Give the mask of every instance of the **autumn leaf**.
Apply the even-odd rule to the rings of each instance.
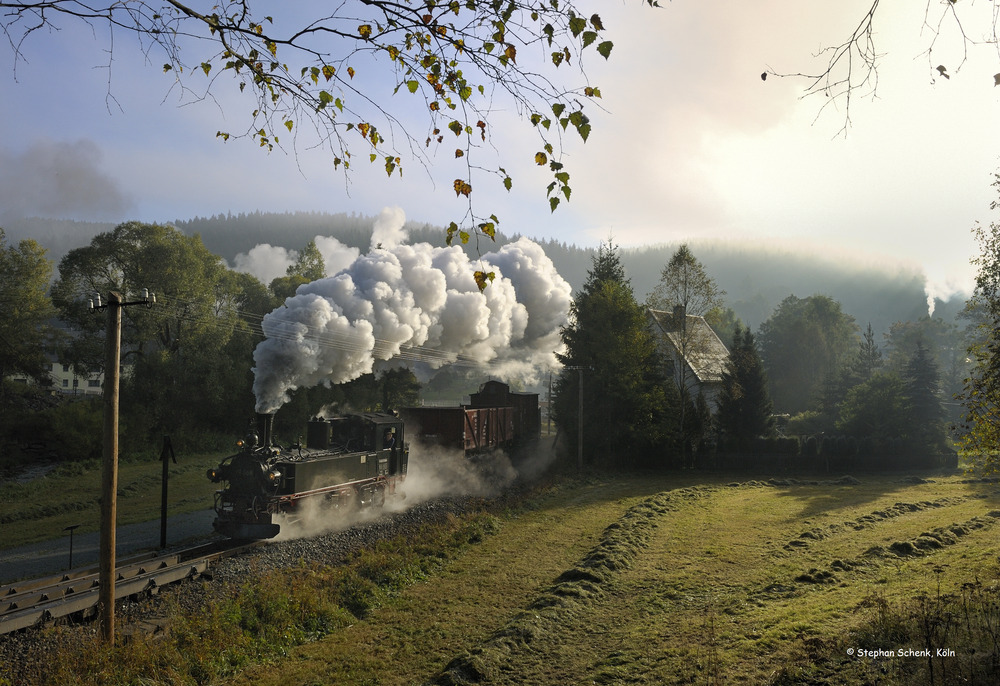
[[[473,273],[475,280],[480,291],[484,291],[488,284],[488,283],[493,281],[495,277],[495,272],[486,272],[479,270]]]
[[[367,24],[363,24],[358,27],[359,34],[363,39],[368,40],[370,39],[372,33],[372,29],[371,25]]]
[[[457,196],[464,196],[468,197],[470,194],[472,189],[471,185],[462,179],[456,179],[453,184],[453,187],[455,191]]]
[[[543,152],[538,152],[535,156],[535,160],[536,164],[540,166],[545,165],[547,161],[547,155]]]

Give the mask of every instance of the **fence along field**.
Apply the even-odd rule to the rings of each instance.
[[[308,683],[313,663],[325,679],[337,677],[331,663],[350,670],[352,682],[461,684],[778,683],[946,683],[963,680],[987,683],[996,678],[997,641],[974,624],[996,622],[998,484],[959,476],[907,477],[889,475],[819,481],[778,480],[686,485],[654,477],[642,486],[663,489],[648,496],[623,498],[622,482],[566,488],[539,507],[506,520],[496,536],[465,554],[482,560],[460,562],[470,572],[433,579],[433,596],[419,583],[400,598],[405,610],[374,614],[364,627],[332,636],[293,657],[296,678]],[[563,551],[553,549],[552,540],[580,541],[583,522],[594,527],[599,507],[607,514],[609,500],[622,506],[609,527],[592,531],[594,545],[560,573],[548,575],[526,596],[516,608],[504,605],[508,570],[528,558],[543,568]],[[449,622],[465,624],[440,631],[442,645],[422,644],[423,659],[396,659],[392,650],[370,652],[375,645],[394,645],[413,628],[399,623],[429,621],[440,598],[476,597],[469,584],[491,596],[464,611],[449,606]],[[521,530],[545,520],[546,535],[535,545]],[[254,683],[270,683],[264,674],[256,673]],[[610,495],[603,501],[593,496],[604,488]]]

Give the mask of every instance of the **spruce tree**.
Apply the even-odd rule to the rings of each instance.
[[[918,342],[917,350],[907,365],[904,378],[906,385],[906,391],[909,401],[913,426],[912,434],[919,443],[921,448],[936,450],[943,448],[945,439],[944,422],[945,414],[939,393],[940,376],[937,363],[923,344]]]
[[[676,402],[669,397],[655,340],[646,323],[645,311],[636,301],[615,246],[610,243],[598,251],[585,284],[571,305],[571,323],[562,330],[562,337],[567,349],[558,358],[566,366],[554,385],[553,414],[573,455],[577,455],[579,426],[583,423],[583,457],[588,464],[606,466],[663,464],[663,456],[672,454],[672,445],[666,429],[666,419],[676,408]],[[581,419],[579,405],[581,377],[583,385],[583,413]]]
[[[737,448],[744,447],[753,438],[774,435],[773,407],[769,396],[766,375],[757,348],[755,338],[749,328],[737,327],[726,370],[723,374],[722,387],[716,419],[720,435],[724,441]]]

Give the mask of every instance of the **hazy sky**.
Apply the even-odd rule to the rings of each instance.
[[[877,97],[851,101],[851,127],[843,137],[844,111],[835,104],[820,113],[823,95],[802,98],[805,81],[759,77],[768,68],[780,73],[815,71],[814,53],[849,36],[869,5],[869,0],[682,0],[652,10],[639,1],[582,2],[584,13],[599,11],[616,46],[607,64],[593,52],[585,65],[608,113],[592,114],[594,130],[585,146],[567,136],[573,199],[550,214],[544,188],[549,179],[530,162],[537,145],[529,125],[517,122],[493,135],[515,184],[511,194],[482,182],[475,189],[480,208],[498,212],[501,231],[595,246],[610,236],[621,246],[713,240],[771,243],[884,264],[920,265],[937,293],[971,285],[972,226],[1000,220],[988,207],[998,194],[990,185],[1000,167],[1000,89],[992,85],[1000,63],[996,45],[973,48],[958,73],[963,51],[945,36],[936,44],[931,65],[924,53],[931,43],[924,3],[883,3],[875,24],[881,59]],[[59,33],[37,34],[22,47],[27,62],[14,63],[7,45],[0,46],[0,70],[5,76],[0,103],[0,213],[80,219],[166,221],[231,212],[312,210],[377,215],[385,206],[399,206],[410,220],[445,225],[463,214],[450,185],[456,175],[450,147],[439,152],[432,176],[412,162],[403,180],[386,178],[381,167],[358,163],[350,186],[330,168],[329,157],[299,141],[298,150],[263,152],[251,141],[216,140],[216,130],[243,130],[253,102],[234,98],[226,81],[217,98],[180,106],[181,96],[159,66],[165,61],[155,52],[145,65],[129,36],[117,36],[110,73],[104,33],[68,26]],[[990,4],[978,3],[983,16],[965,26],[972,39],[989,29]],[[936,64],[947,66],[951,79],[933,78]],[[396,96],[402,108],[419,102],[403,94]]]

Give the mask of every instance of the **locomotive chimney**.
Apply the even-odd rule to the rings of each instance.
[[[260,444],[263,447],[271,447],[272,437],[273,414],[257,413],[257,422]]]

